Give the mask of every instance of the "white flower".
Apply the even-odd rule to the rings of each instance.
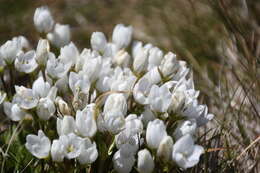
[[[0,47],[0,55],[6,63],[7,64],[12,64],[18,54],[21,50],[21,44],[19,40],[17,39],[13,39],[15,40],[9,40]]]
[[[42,98],[40,99],[38,104],[36,108],[37,116],[38,114],[39,118],[44,119],[42,120],[47,120],[52,116],[53,116],[56,110],[55,104],[54,103],[51,99],[46,97],[47,98]]]
[[[21,108],[26,109],[31,109],[37,106],[38,102],[38,99],[36,95],[34,94],[32,89],[26,88],[23,86],[15,86],[16,93],[14,97],[14,102],[18,104]]]
[[[133,64],[133,70],[138,73],[144,72],[147,68],[148,64],[148,57],[149,49],[144,49],[146,48],[142,47],[142,43],[140,42],[138,42],[134,44],[133,49],[133,59],[134,57]]]
[[[112,37],[113,43],[115,43],[119,49],[121,49],[127,47],[130,43],[132,38],[132,34],[133,30],[131,26],[129,26],[127,27],[122,24],[117,24],[119,25],[116,25],[113,31],[113,33]]]
[[[69,159],[77,158],[81,153],[84,142],[83,138],[82,138],[78,136],[73,133],[68,133],[70,134],[60,136],[59,139],[60,143],[64,145],[65,151],[65,157]]]
[[[51,156],[53,161],[58,162],[62,162],[65,156],[66,150],[65,146],[64,145],[61,140],[59,140],[55,139],[55,141],[54,139],[51,147]]]
[[[94,142],[92,143],[89,138],[84,138],[82,143],[81,145],[80,154],[77,158],[77,159],[80,163],[81,164],[90,164],[94,162],[97,158],[98,156],[98,152],[96,147],[96,143]]]
[[[70,67],[74,65],[76,63],[79,56],[79,53],[77,48],[73,42],[70,42],[70,44],[66,45],[60,49],[60,56],[57,58],[64,64],[70,64]]]
[[[138,155],[137,168],[140,173],[152,173],[155,165],[154,166],[154,162],[150,152],[146,149],[145,149],[138,151]]]
[[[113,59],[113,61],[116,65],[124,67],[127,67],[130,61],[130,57],[131,58],[129,54],[125,50],[121,50],[119,51],[115,54],[115,55]]]
[[[143,129],[143,125],[141,121],[137,117],[137,115],[133,114],[129,114],[125,120],[125,125],[124,130],[123,130],[118,134],[115,137],[116,144],[117,148],[121,150],[121,154],[122,154],[126,157],[130,155],[135,154],[139,147],[140,141],[142,139],[139,139]]]
[[[92,104],[88,105],[81,111],[78,110],[76,114],[76,126],[78,131],[82,136],[87,137],[93,137],[97,131],[97,125],[95,119],[95,104]]]
[[[8,103],[7,101],[3,103],[4,109],[5,114],[13,121],[19,121],[23,119],[26,115],[26,112],[20,108],[17,104],[13,104],[9,102]]]
[[[28,40],[27,41],[26,37],[22,36],[17,36],[19,37],[13,37],[13,39],[11,40],[20,42],[21,48],[28,48],[26,49],[30,48],[30,44]]]
[[[69,70],[71,66],[71,64],[70,63],[66,63],[65,61],[65,63],[61,62],[61,60],[60,59],[56,59],[54,54],[49,54],[51,55],[48,60],[47,62],[47,66],[46,68],[47,72],[52,78],[57,79],[61,78],[66,75]]]
[[[143,77],[148,79],[151,84],[158,84],[161,80],[161,75],[158,69],[158,67],[153,67],[155,68],[150,69]]]
[[[172,158],[177,164],[179,166],[184,169],[186,169],[192,167],[198,163],[199,161],[200,155],[204,153],[204,148],[198,145],[194,145],[194,142],[192,137],[190,136],[192,135],[187,134],[179,139],[173,146]]]
[[[120,91],[127,92],[123,94],[127,98],[129,94],[133,87],[136,80],[137,80],[136,76],[134,76],[130,69],[126,68],[124,68],[124,70],[119,67],[116,67],[114,71],[114,75],[110,78],[111,85],[110,83],[110,90],[113,91]],[[128,91],[129,93],[127,93]]]
[[[135,85],[133,89],[133,94],[135,101],[139,103],[140,104],[144,105],[148,104],[148,95],[150,91],[152,85],[146,77],[142,77]]]
[[[181,123],[180,122],[174,132],[174,135],[175,139],[178,139],[183,136],[187,134],[194,135],[196,131],[197,125],[196,120],[192,119],[183,121]]]
[[[36,50],[36,56],[35,58],[38,64],[41,65],[45,65],[49,56],[49,52],[50,48],[48,40],[44,39],[40,39],[38,42],[38,44]]]
[[[48,137],[47,138],[42,130],[39,130],[38,132],[38,136],[34,135],[27,135],[26,138],[26,143],[25,145],[28,150],[36,157],[40,159],[46,158],[50,155],[49,154],[51,146],[51,143]]]
[[[173,141],[171,137],[169,136],[165,136],[167,137],[164,137],[162,141],[161,141],[158,149],[157,150],[157,157],[158,157],[164,161],[166,162],[171,160],[172,153]]]
[[[124,157],[121,153],[122,152],[118,151],[114,154],[113,158],[113,162],[114,168],[118,173],[129,173],[131,171],[135,161],[134,155],[132,155],[128,157]]]
[[[164,77],[166,77],[172,74],[172,73],[176,73],[180,65],[179,64],[179,63],[176,58],[176,55],[171,52],[168,53],[164,56],[164,60],[163,58],[160,68],[160,69],[162,72]]]
[[[88,75],[89,76],[89,80],[92,82],[98,79],[100,72],[101,72],[102,62],[101,56],[97,56],[99,57],[92,58],[88,58],[85,62],[82,69],[84,73]]]
[[[88,94],[90,88],[90,84],[91,85],[87,74],[86,74],[81,71],[79,73],[71,72],[70,71],[69,80],[69,84],[70,88],[74,94],[75,95],[76,93],[80,93],[81,92],[85,94]]]
[[[92,51],[91,49],[87,49],[85,47],[81,53],[77,59],[76,57],[76,61],[75,68],[76,72],[78,72],[83,69],[84,64],[90,60],[93,59],[98,58],[96,57],[100,56],[98,52],[96,51]],[[93,61],[92,64],[93,66]]]
[[[106,114],[109,112],[114,111],[122,112],[120,113],[125,116],[127,111],[127,103],[126,99],[123,94],[119,93],[116,93],[109,95],[107,99],[106,100],[103,111],[105,115]]]
[[[66,117],[65,115],[62,119],[60,118],[57,119],[57,131],[59,135],[59,136],[64,135],[71,134],[69,133],[74,133],[76,129],[76,127],[75,122],[73,117],[71,116],[66,115]]]
[[[70,29],[69,25],[64,25],[57,23],[56,23],[54,28],[54,32],[52,33],[48,33],[47,36],[48,40],[57,47],[62,47],[68,44],[69,44],[71,38]]]
[[[110,132],[114,134],[116,134],[123,130],[125,123],[124,115],[123,115],[121,111],[115,110],[117,111],[110,111],[105,114],[103,118],[104,120],[104,125],[103,129],[104,128]]]
[[[42,7],[40,7],[35,10],[34,17],[34,24],[36,28],[39,32],[43,32],[47,33],[47,32],[51,31],[54,24],[54,22],[51,14],[48,8],[49,7],[44,6]]]
[[[30,51],[26,53],[24,53],[26,54],[22,53],[15,59],[15,66],[18,71],[26,73],[30,73],[34,71],[38,66],[38,64],[36,62],[35,58],[36,56],[35,51]]]
[[[91,41],[90,39],[92,49],[97,51],[104,52],[106,48],[107,42],[106,38],[104,34],[105,33],[99,32],[93,32],[91,36]]]
[[[158,47],[154,47],[150,49],[149,50],[148,70],[153,69],[151,68],[158,67],[160,65],[163,58],[163,53]]]
[[[43,77],[41,76],[39,76],[37,80],[35,80],[32,87],[33,93],[34,95],[42,98],[47,97],[47,96],[49,92],[51,87],[49,83],[44,81]]]
[[[158,148],[160,143],[163,139],[163,138],[167,136],[166,128],[164,122],[162,120],[156,119],[154,120],[149,122],[146,131],[146,140],[148,147],[150,147],[152,149],[156,149]]]
[[[172,98],[172,94],[171,93],[167,87],[167,86],[164,85],[160,87],[156,86],[158,85],[153,85],[151,88],[148,98],[150,106],[150,107],[153,111],[162,112],[166,112],[168,109],[171,103]]]

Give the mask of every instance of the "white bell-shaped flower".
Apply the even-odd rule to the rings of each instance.
[[[160,67],[160,69],[164,77],[166,77],[172,74],[172,73],[176,73],[180,65],[179,64],[179,63],[176,58],[176,55],[171,52],[170,52],[165,55]]]
[[[71,36],[70,29],[69,25],[64,25],[57,23],[56,23],[54,28],[54,32],[50,33],[47,34],[47,37],[49,41],[57,47],[62,47],[68,44],[69,44],[70,40],[71,40]]]
[[[124,70],[119,67],[118,67],[114,69],[114,74],[110,79],[111,83],[110,86],[110,90],[113,91],[120,91],[125,92],[124,95],[127,98],[129,95],[130,91],[132,91],[134,85],[136,80],[137,80],[136,76],[132,73],[130,69],[126,68],[124,68]]]
[[[102,64],[102,60],[101,56],[97,56],[99,57],[91,58],[87,59],[87,60],[84,64],[82,70],[82,71],[89,76],[89,80],[92,82],[96,81],[98,78],[101,71]]]
[[[133,70],[138,73],[145,72],[143,71],[147,70],[148,64],[148,57],[149,49],[144,49],[146,48],[142,47],[142,43],[138,42],[134,44],[133,53]]]
[[[146,105],[150,102],[148,102],[148,97],[150,90],[152,86],[152,82],[151,84],[150,82],[146,77],[142,77],[135,85],[133,89],[133,94],[135,101],[139,103],[139,104]]]
[[[107,113],[112,111],[116,111],[120,112],[125,116],[127,112],[127,103],[126,99],[123,94],[119,93],[114,93],[110,95],[109,95],[105,102],[104,108],[103,110],[104,114],[108,114]]]
[[[152,173],[155,166],[154,163],[151,153],[146,149],[145,149],[138,151],[138,155],[137,168],[140,173]]]
[[[84,144],[84,139],[78,136],[73,133],[68,133],[70,134],[60,136],[59,139],[60,142],[64,145],[65,151],[65,157],[69,159],[73,159],[78,157],[81,154],[82,148]]]
[[[187,134],[194,135],[196,131],[197,125],[196,120],[192,119],[183,121],[181,123],[180,122],[174,132],[174,135],[175,139],[178,139],[183,136]]]
[[[112,39],[113,43],[115,43],[119,49],[125,48],[130,44],[132,37],[133,30],[131,26],[126,26],[122,24],[117,24],[119,25],[116,25],[113,31]]]
[[[126,67],[128,66],[130,62],[130,58],[131,58],[127,51],[123,50],[119,50],[121,51],[118,51],[115,55],[113,59],[114,64],[118,65],[119,66]]]
[[[185,169],[195,166],[199,161],[200,155],[204,153],[204,148],[198,145],[195,145],[192,136],[189,134],[187,134],[180,138],[173,146],[172,158],[175,163],[182,168]]]
[[[9,118],[13,121],[19,121],[23,119],[26,115],[26,112],[22,109],[16,104],[11,103],[6,101],[6,102],[3,103],[4,109],[4,111],[8,118]]]
[[[19,40],[17,39],[13,40],[9,40],[3,44],[0,48],[0,57],[4,60],[6,64],[12,64],[13,62],[16,58],[16,57],[21,50],[21,44]]]
[[[171,137],[169,136],[165,136],[167,137],[164,137],[162,141],[161,141],[159,146],[157,150],[157,157],[158,157],[162,160],[166,162],[171,160],[172,154],[173,141]]]
[[[14,99],[15,104],[16,103],[22,108],[28,110],[26,109],[31,109],[37,106],[38,102],[38,97],[34,94],[32,89],[27,88],[23,86],[15,86],[16,93],[13,99]]]
[[[158,67],[160,65],[163,58],[163,53],[158,47],[154,47],[150,49],[149,50],[148,65],[148,70],[153,69],[151,68]]]
[[[78,72],[80,73],[70,72],[69,79],[69,86],[72,91],[74,95],[81,92],[85,94],[88,94],[90,87],[91,83],[90,83],[88,75],[82,72],[82,71]]]
[[[104,119],[104,127],[105,129],[113,134],[116,134],[123,130],[125,124],[125,120],[124,116],[121,111],[115,110],[111,111],[110,111],[105,114],[104,117],[100,117]]]
[[[76,129],[76,126],[74,118],[71,116],[67,115],[62,118],[58,118],[57,121],[57,131],[59,135],[59,136],[64,135],[71,134],[69,133],[74,133]]]
[[[51,77],[55,79],[57,79],[61,78],[66,75],[69,70],[71,66],[71,64],[69,63],[64,62],[66,63],[64,63],[59,60],[61,59],[56,59],[54,54],[50,54],[49,58],[47,62],[47,68],[46,66],[47,74]]]
[[[34,17],[34,24],[36,28],[39,32],[44,32],[46,33],[52,30],[54,23],[54,21],[50,12],[47,6],[44,6],[40,7],[35,10]]]
[[[96,143],[94,142],[92,143],[89,138],[84,138],[82,143],[81,146],[81,150],[80,154],[77,158],[77,159],[80,163],[81,164],[90,164],[92,163],[97,159],[98,155],[98,151],[96,145]]]
[[[37,80],[35,80],[32,86],[32,88],[34,95],[35,95],[42,98],[47,97],[47,96],[49,92],[51,87],[49,83],[44,81],[43,77],[41,76],[39,76]]]
[[[70,67],[76,64],[77,60],[79,57],[79,52],[77,48],[73,42],[71,42],[67,45],[66,45],[60,49],[60,54],[58,58],[62,63],[66,64],[70,64]]]
[[[97,131],[97,126],[95,118],[95,104],[91,104],[89,105],[88,105],[81,111],[78,110],[76,114],[76,125],[77,129],[80,134],[81,135],[85,137],[93,137]]]
[[[38,66],[38,65],[35,59],[36,56],[35,51],[31,50],[33,51],[30,51],[25,53],[21,53],[15,60],[15,67],[19,72],[30,73],[34,71]]]
[[[54,103],[51,99],[46,97],[47,98],[42,98],[40,99],[36,108],[37,115],[38,115],[40,119],[47,120],[52,116],[53,116],[56,110],[55,104]]]
[[[36,50],[36,56],[35,58],[38,64],[43,66],[44,65],[45,65],[49,56],[50,48],[50,47],[49,43],[47,39],[40,39],[38,42]]]
[[[51,156],[53,161],[58,162],[62,162],[64,159],[66,153],[66,149],[64,144],[63,144],[61,140],[59,140],[55,139],[55,141],[54,139],[51,147]]]
[[[122,152],[118,151],[114,154],[113,159],[113,166],[115,170],[119,173],[130,173],[135,162],[135,158],[134,155],[132,155],[128,157],[124,157],[121,153]]]
[[[33,155],[38,158],[41,159],[47,158],[49,155],[49,154],[51,147],[51,143],[48,137],[47,138],[42,130],[39,130],[38,133],[38,135],[27,135],[26,138],[26,142],[25,146],[32,154]]]
[[[91,40],[90,41],[92,49],[100,52],[104,52],[106,48],[107,44],[107,40],[103,32],[93,32],[91,36]]]
[[[150,107],[153,111],[160,112],[167,112],[168,109],[171,103],[172,99],[172,95],[168,88],[164,85],[160,87],[156,85],[153,85],[151,88],[148,98],[150,106]]]
[[[157,149],[159,147],[160,143],[163,139],[163,138],[167,136],[166,128],[164,122],[162,120],[156,119],[154,120],[149,122],[146,131],[146,140],[148,147],[150,147],[152,149]]]

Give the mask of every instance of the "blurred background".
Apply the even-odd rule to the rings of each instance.
[[[260,147],[259,143],[260,139],[260,33],[260,1],[254,0],[0,0],[0,45],[15,36],[23,35],[36,47],[39,37],[33,25],[33,15],[36,8],[43,5],[47,5],[56,21],[63,24],[70,24],[72,31],[72,41],[80,48],[89,47],[91,33],[95,31],[103,31],[109,39],[115,25],[121,23],[134,26],[134,39],[149,42],[165,51],[171,51],[177,54],[179,58],[186,60],[194,72],[195,85],[201,92],[200,101],[210,106],[209,110],[215,114],[215,119],[209,126],[201,131],[200,142],[209,149],[198,166],[188,171],[197,172],[260,172]]]

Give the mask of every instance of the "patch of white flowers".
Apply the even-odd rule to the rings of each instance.
[[[39,32],[46,33],[46,39],[39,40],[36,50],[32,49],[25,37],[17,37],[4,43],[0,48],[0,70],[2,78],[0,97],[0,103],[4,105],[4,111],[8,118],[14,121],[20,121],[29,117],[33,121],[41,121],[44,128],[38,130],[38,135],[29,134],[26,138],[26,148],[36,157],[40,159],[51,157],[54,162],[62,162],[66,159],[73,159],[82,164],[92,164],[100,157],[105,158],[111,157],[115,171],[122,173],[129,173],[135,166],[140,173],[151,173],[156,167],[156,161],[161,161],[167,166],[177,164],[180,168],[185,169],[192,167],[198,163],[200,157],[204,152],[203,147],[195,144],[197,129],[204,125],[214,117],[208,113],[207,105],[200,105],[198,101],[199,91],[195,90],[191,71],[184,61],[178,61],[174,52],[165,53],[157,47],[137,41],[132,41],[133,28],[119,23],[114,29],[110,42],[102,32],[94,32],[91,37],[91,49],[84,48],[81,52],[72,41],[70,43],[70,30],[68,25],[55,24],[52,15],[47,7],[41,7],[36,9],[34,17],[34,25]],[[56,121],[56,138],[51,141],[48,135],[48,125]],[[31,79],[20,82],[11,75],[14,70],[20,77],[24,75]],[[60,48],[60,54],[51,52],[49,42],[53,45]],[[103,143],[109,149],[104,154]],[[15,90],[13,94],[7,85]]]

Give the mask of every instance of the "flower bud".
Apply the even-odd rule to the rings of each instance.
[[[165,125],[162,120],[156,119],[154,120],[149,122],[147,127],[146,134],[146,140],[148,147],[150,147],[152,149],[156,149],[158,148],[160,143],[163,139],[163,138],[167,136],[166,128]]]
[[[53,142],[51,148],[51,156],[53,161],[58,162],[62,162],[65,156],[65,147],[63,143],[59,140],[53,140]]]
[[[121,51],[118,51],[114,57],[113,61],[119,66],[127,67],[130,61],[130,55],[128,54],[129,53],[123,50],[119,50]]]
[[[117,45],[118,49],[126,48],[130,43],[132,38],[132,34],[133,30],[131,26],[126,27],[126,26],[122,24],[118,24],[118,26],[117,24],[113,31],[112,39],[113,43],[115,43]]]
[[[173,141],[171,137],[169,136],[165,136],[167,137],[164,137],[162,141],[161,141],[158,149],[157,150],[157,157],[158,157],[162,160],[166,162],[171,160],[172,150],[173,145]]]
[[[35,11],[34,16],[34,24],[36,28],[39,32],[44,32],[46,33],[51,31],[53,27],[54,23],[54,21],[50,12],[48,8],[49,7],[44,6],[39,8],[38,7]]]
[[[155,165],[154,164],[153,158],[152,157],[150,153],[147,149],[143,149],[138,152],[138,157],[137,168],[140,173],[152,173]]]
[[[76,126],[78,131],[82,136],[87,137],[93,137],[97,131],[97,126],[95,118],[95,104],[92,104],[88,105],[81,111],[78,110],[76,114]]]
[[[115,170],[119,173],[130,173],[135,162],[135,158],[134,155],[128,156],[130,157],[125,157],[121,154],[120,150],[116,152],[113,157],[113,165]]]
[[[97,51],[104,52],[106,48],[107,42],[106,38],[104,34],[105,33],[99,32],[94,32],[93,34],[92,32],[91,39],[91,45],[92,49]]]
[[[19,40],[17,39],[13,40],[9,40],[3,44],[0,48],[0,57],[4,60],[6,64],[12,64],[13,62],[16,58],[16,57],[21,50],[21,44]]]
[[[38,42],[37,48],[36,51],[36,56],[35,58],[38,64],[41,65],[45,65],[47,61],[49,54],[50,47],[49,44],[48,40],[44,39],[40,39]]]
[[[74,133],[76,129],[76,127],[74,119],[72,116],[67,115],[62,118],[58,118],[57,121],[57,131],[59,135],[59,136],[64,135],[66,135],[70,133]]]
[[[51,99],[47,98],[41,98],[39,101],[39,102],[36,109],[37,113],[37,115],[38,115],[40,119],[47,120],[52,116],[53,116],[56,110],[56,109],[55,105]]]
[[[58,109],[62,115],[70,115],[71,114],[71,110],[67,104],[61,97],[57,97],[55,100],[56,106],[57,104]]]
[[[56,24],[54,30],[54,32],[52,33],[48,33],[47,36],[48,40],[57,47],[62,47],[68,44],[69,44],[71,38],[70,29],[69,25],[64,25],[57,23]]]

